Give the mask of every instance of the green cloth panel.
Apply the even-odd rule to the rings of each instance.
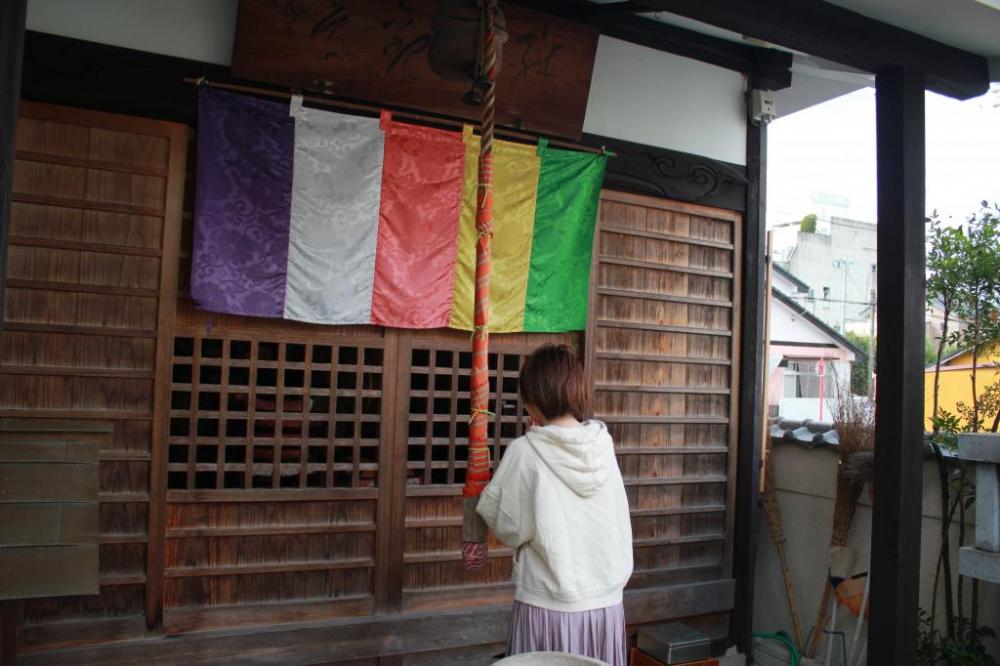
[[[524,331],[529,332],[562,332],[586,329],[592,250],[601,188],[607,160],[606,155],[554,149],[543,139],[538,143],[541,160],[525,308]]]

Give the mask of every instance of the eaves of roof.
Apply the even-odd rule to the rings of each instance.
[[[789,307],[799,315],[831,337],[839,344],[853,352],[856,356],[858,362],[867,362],[868,354],[830,326],[814,315],[801,305],[779,289],[772,287],[772,295],[780,301]]]

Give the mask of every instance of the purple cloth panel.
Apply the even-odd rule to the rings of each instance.
[[[546,609],[516,601],[513,606],[508,636],[507,655],[544,651],[569,653],[601,660],[613,666],[627,666],[625,614],[622,603],[610,607],[578,612],[563,612]]]
[[[202,86],[199,90],[196,208],[191,284],[192,297],[198,306],[206,310],[224,313],[278,318],[283,317],[289,236],[293,165],[294,123],[287,103],[270,101]]]

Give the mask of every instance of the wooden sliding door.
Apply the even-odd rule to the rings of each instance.
[[[156,576],[157,492],[154,453],[158,424],[155,418],[155,376],[169,365],[176,295],[176,275],[188,131],[183,125],[22,101],[18,124],[0,376],[0,416],[43,420],[84,419],[112,423],[114,433],[99,453],[99,527],[100,594],[27,601],[24,607],[23,647],[54,645],[140,635],[145,631],[147,609],[157,608]]]
[[[635,571],[629,588],[634,589],[684,582],[729,578],[733,509],[738,321],[740,214],[729,211],[607,191],[602,198],[593,265],[590,322],[587,338],[588,371],[594,382],[596,415],[607,422],[614,437],[630,503],[634,534]]]

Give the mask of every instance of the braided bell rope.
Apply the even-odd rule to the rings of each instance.
[[[493,224],[493,161],[496,59],[495,24],[496,0],[485,0],[483,16],[483,67],[488,85],[482,111],[482,129],[478,170],[476,225],[477,236],[476,253],[474,325],[472,338],[471,385],[471,410],[467,469],[463,495],[468,502],[479,496],[490,479],[490,453],[488,445],[489,399],[489,372],[488,367],[490,296],[490,278]],[[463,539],[463,560],[467,569],[481,568],[485,563],[487,555],[484,529],[465,524],[463,532],[482,534],[483,541]],[[465,521],[481,520],[473,513],[466,512]]]

